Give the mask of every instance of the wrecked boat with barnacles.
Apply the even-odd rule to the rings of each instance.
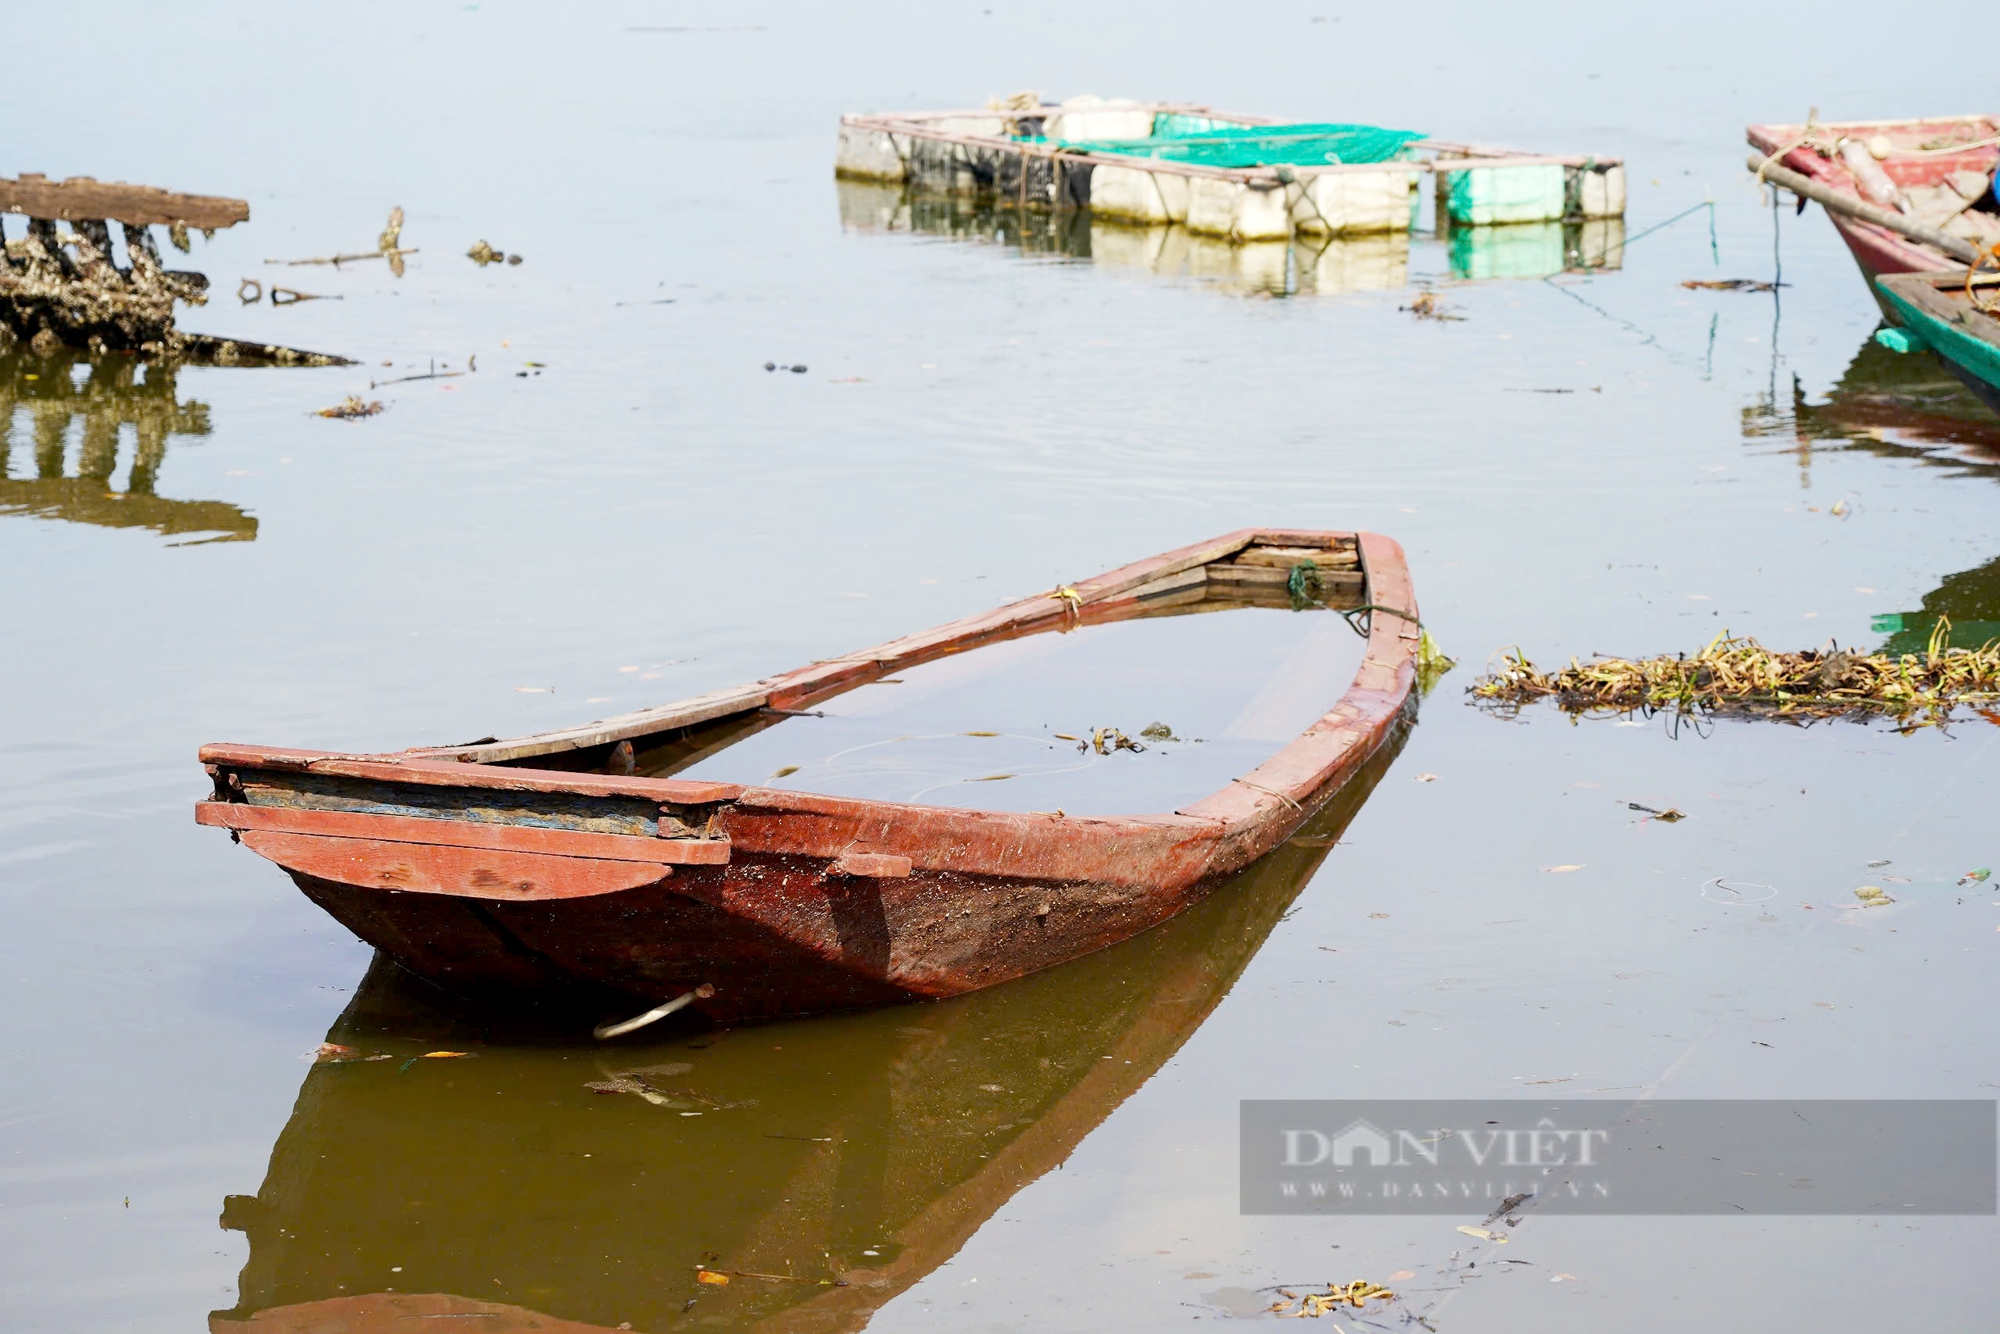
[[[923,190],[991,195],[1027,206],[1089,208],[1093,217],[1139,225],[1177,224],[1192,234],[1242,242],[1282,240],[1298,234],[1336,236],[1407,231],[1415,224],[1421,176],[1433,176],[1440,218],[1453,227],[1619,219],[1625,212],[1626,186],[1622,161],[1603,156],[1525,153],[1368,125],[1283,122],[1194,104],[1077,97],[1047,105],[1035,94],[1017,94],[979,109],[842,116],[835,172],[841,177],[901,183]]]
[[[1424,638],[1401,548],[1378,534],[1249,528],[870,649],[682,702],[540,735],[366,755],[215,743],[200,751],[215,788],[195,814],[286,869],[314,902],[403,966],[457,994],[505,1003],[538,1000],[607,1017],[650,1003],[647,1019],[686,1006],[719,1022],[962,994],[1085,955],[1167,920],[1291,836],[1382,745],[1411,703]]]
[[[190,248],[190,228],[207,234],[248,220],[250,208],[244,200],[193,195],[84,177],[55,181],[28,172],[15,179],[0,178],[0,214],[26,215],[25,236],[10,238],[0,221],[0,343],[20,339],[38,356],[51,356],[65,346],[94,353],[119,352],[230,365],[351,365],[344,357],[182,331],[175,326],[174,304],[205,305],[209,283],[202,273],[166,268],[150,227],[166,227],[170,243],[185,254]],[[119,223],[127,266],[116,265],[110,223]]]

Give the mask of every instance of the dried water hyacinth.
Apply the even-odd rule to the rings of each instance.
[[[1541,671],[1516,648],[1503,653],[1500,667],[1469,687],[1477,702],[1509,712],[1536,699],[1550,699],[1572,715],[1667,711],[1686,716],[1738,714],[1806,721],[1852,715],[1892,717],[1911,727],[1944,723],[1962,705],[2000,724],[2000,712],[1979,706],[2000,702],[2000,640],[1975,648],[1948,647],[1950,620],[1941,617],[1923,654],[1854,653],[1834,647],[1795,653],[1773,652],[1752,639],[1719,635],[1698,653],[1633,660],[1599,657],[1550,672]]]
[[[357,396],[350,396],[339,405],[319,410],[313,415],[337,419],[357,419],[379,414],[385,410],[382,401],[365,401]]]
[[[1295,1294],[1282,1288],[1276,1289],[1283,1299],[1270,1305],[1266,1311],[1281,1318],[1318,1318],[1326,1316],[1344,1306],[1362,1310],[1370,1298],[1385,1302],[1395,1301],[1397,1294],[1387,1287],[1364,1280],[1355,1280],[1345,1285],[1330,1283],[1324,1293]]]

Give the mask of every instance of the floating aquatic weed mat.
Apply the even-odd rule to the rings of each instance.
[[[1886,716],[1916,727],[1946,722],[1960,705],[2000,724],[2000,712],[1978,706],[2000,702],[2000,640],[1976,648],[1948,647],[1950,622],[1940,617],[1924,652],[1910,654],[1856,653],[1836,647],[1792,653],[1770,651],[1753,639],[1720,634],[1698,653],[1633,660],[1601,656],[1545,673],[1516,648],[1503,652],[1501,665],[1468,688],[1478,704],[1510,712],[1533,700],[1548,699],[1573,715],[1669,711],[1682,716],[1743,715],[1805,721],[1851,716]]]

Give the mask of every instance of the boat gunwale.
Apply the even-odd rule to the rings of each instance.
[[[1370,603],[1398,611],[1372,611],[1367,646],[1349,684],[1330,709],[1257,766],[1217,790],[1169,813],[1073,816],[902,803],[720,782],[570,772],[451,759],[475,747],[427,748],[398,753],[345,753],[218,743],[201,747],[200,758],[213,774],[232,769],[304,772],[437,787],[639,797],[682,806],[731,806],[731,826],[750,816],[760,828],[754,841],[732,830],[738,850],[828,856],[866,844],[868,850],[921,849],[920,867],[975,871],[1010,860],[992,842],[995,834],[1020,836],[1030,824],[1052,825],[1072,835],[1088,828],[1093,838],[1139,838],[1162,858],[1256,831],[1276,814],[1306,815],[1306,805],[1372,754],[1413,691],[1421,630],[1404,554],[1392,538],[1367,532],[1250,527],[1115,569],[1072,586],[1084,606],[1109,607],[1157,580],[1226,558],[1252,545],[1354,545]],[[835,660],[817,662],[762,682],[766,703],[849,689],[906,667],[917,654],[1009,628],[1031,633],[1042,621],[1076,614],[1067,597],[1043,593]],[[1244,847],[1204,871],[1232,869],[1269,849]],[[629,734],[673,728],[668,705]],[[1100,853],[1078,845],[1073,850],[1088,861]]]
[[[2000,315],[1979,308],[1965,300],[1967,269],[1880,275],[1873,281],[1908,328],[1913,314],[1937,328],[1914,327],[1925,344],[1963,379],[1968,376],[2000,392],[2000,381],[1995,378],[1995,368],[2000,366]],[[2000,284],[2000,274],[1991,274],[1972,279],[1977,286]]]
[[[1749,124],[1745,131],[1747,143],[1765,157],[1767,165],[1782,165],[1833,190],[1862,199],[1850,170],[1832,158],[1827,158],[1798,140],[1809,128],[1807,124]],[[1985,125],[1996,135],[2000,135],[2000,112],[1962,117],[1928,117],[1900,120],[1842,122],[1813,122],[1810,128],[1826,130],[1857,130],[1976,123]],[[1988,168],[2000,160],[2000,144],[1968,145],[1961,153],[1944,150],[1923,153],[1921,160],[1936,167],[1934,174],[1940,178],[1954,168],[1951,164],[1959,158],[1975,155],[1988,159]],[[1861,219],[1848,219],[1855,224],[1890,237],[1920,254],[1934,254],[1933,249]]]

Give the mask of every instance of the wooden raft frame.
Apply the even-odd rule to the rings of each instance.
[[[1013,197],[1021,207],[1092,207],[1090,176],[1099,168],[1178,178],[1188,183],[1207,182],[1254,193],[1284,192],[1284,215],[1288,218],[1320,178],[1380,176],[1397,173],[1433,173],[1442,193],[1450,173],[1495,168],[1559,166],[1565,170],[1565,219],[1624,216],[1623,159],[1583,154],[1540,154],[1432,137],[1408,145],[1413,156],[1389,162],[1229,168],[1064,148],[1060,143],[1038,142],[948,128],[950,121],[1044,122],[1060,116],[1127,113],[1199,116],[1243,126],[1282,124],[1274,118],[1219,110],[1199,103],[1138,102],[1074,107],[1056,105],[1004,110],[992,108],[844,115],[839,119],[843,145],[835,174],[861,180],[902,180],[919,189],[975,190]],[[1290,235],[1293,226],[1266,219],[1198,222],[1191,210],[1184,219],[1107,215],[1121,221],[1184,221],[1191,231],[1250,240]],[[847,160],[846,141],[857,132],[884,135],[902,163],[893,176],[858,167]],[[1593,211],[1583,177],[1617,171],[1616,207]],[[1365,225],[1355,231],[1407,230],[1407,220],[1399,226]],[[1350,230],[1336,223],[1325,228],[1334,235]]]
[[[1278,167],[1221,168],[1200,164],[1067,149],[1056,143],[1043,143],[940,129],[931,122],[960,119],[1044,120],[1067,114],[1095,114],[1123,111],[1199,116],[1246,126],[1283,124],[1273,118],[1220,110],[1202,104],[1160,102],[1129,105],[1067,107],[1053,104],[1026,110],[973,109],[844,114],[840,125],[878,130],[936,142],[1015,151],[1023,156],[1129,168],[1143,164],[1147,170],[1249,183],[1277,181]],[[1296,176],[1368,173],[1401,169],[1432,173],[1495,166],[1561,165],[1571,167],[1623,165],[1620,158],[1575,154],[1545,154],[1430,137],[1412,143],[1413,150],[1434,152],[1438,156],[1389,162],[1294,166],[1287,169]]]

